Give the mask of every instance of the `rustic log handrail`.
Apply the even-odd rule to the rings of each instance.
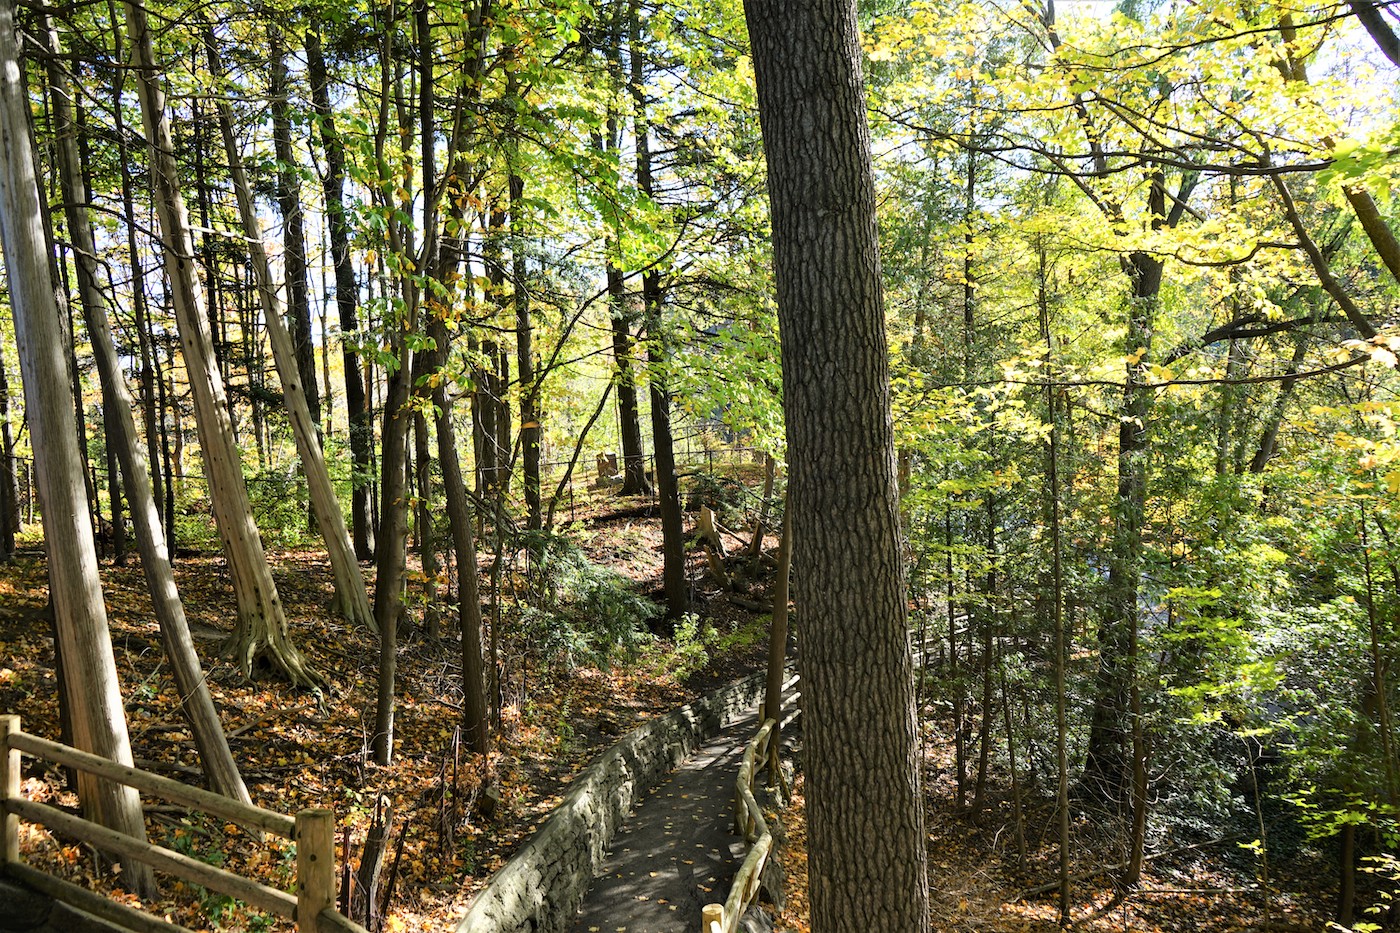
[[[9,736],[9,747],[50,762],[78,769],[161,797],[171,802],[203,811],[246,827],[290,839],[294,838],[295,822],[292,817],[248,804],[210,791],[185,784],[17,730]]]
[[[25,865],[19,858],[18,823],[20,817],[110,852],[142,861],[158,869],[250,903],[254,907],[297,922],[298,933],[365,933],[364,928],[335,911],[334,814],[327,809],[300,810],[294,818],[240,802],[23,732],[17,715],[1,715],[0,728],[0,870],[47,895],[141,933],[178,933],[184,929]],[[292,839],[297,843],[296,894],[281,891],[150,842],[125,835],[59,809],[24,799],[20,793],[20,752],[87,772],[257,830]]]
[[[757,894],[761,875],[772,849],[772,835],[753,792],[759,764],[769,759],[769,749],[779,723],[772,718],[765,721],[745,749],[736,782],[735,801],[735,830],[743,836],[749,849],[733,881],[725,903],[704,905],[702,917],[702,933],[735,933],[740,919]]]

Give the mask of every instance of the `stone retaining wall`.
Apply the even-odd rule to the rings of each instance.
[[[457,933],[562,933],[578,909],[616,831],[635,804],[705,740],[736,719],[754,712],[766,686],[762,672],[728,685],[665,716],[645,722],[592,762],[571,784],[562,801],[525,845],[500,869],[476,897],[456,929]]]

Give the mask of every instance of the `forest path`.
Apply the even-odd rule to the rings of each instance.
[[[749,715],[731,724],[702,745],[643,799],[619,830],[570,928],[570,933],[688,933],[700,930],[702,905],[724,900],[745,851],[743,838],[733,831],[733,794],[744,749],[759,727],[756,715]]]

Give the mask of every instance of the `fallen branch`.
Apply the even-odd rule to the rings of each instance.
[[[756,612],[771,612],[773,609],[773,604],[765,601],[751,600],[732,592],[729,592],[725,594],[730,601],[743,608]]]
[[[319,702],[315,700],[295,706],[269,712],[247,722],[228,733],[228,738],[235,738],[266,722],[310,708],[317,706]]]

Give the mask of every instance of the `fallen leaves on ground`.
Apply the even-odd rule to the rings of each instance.
[[[395,804],[395,836],[383,869],[385,886],[393,869],[398,833],[407,822],[390,911],[392,929],[451,930],[474,894],[556,805],[571,779],[601,750],[648,717],[665,713],[710,687],[753,667],[762,650],[717,659],[687,685],[653,668],[566,669],[535,661],[512,668],[507,679],[500,744],[490,759],[468,754],[453,742],[463,706],[455,635],[435,643],[414,625],[400,626],[394,764],[379,768],[368,753],[375,709],[377,637],[328,616],[332,578],[323,553],[291,550],[273,556],[273,570],[293,638],[331,685],[322,695],[296,690],[265,670],[250,683],[218,655],[220,644],[231,630],[236,608],[223,559],[216,554],[180,559],[176,579],[214,698],[255,804],[287,814],[309,807],[331,808],[337,817],[337,862],[347,841],[354,870],[379,797]],[[143,576],[134,557],[124,568],[103,563],[103,581],[134,753],[141,767],[194,784],[200,783],[199,762],[163,655]],[[0,711],[18,713],[27,732],[59,739],[51,625],[46,614],[47,575],[41,555],[31,552],[0,568]],[[294,886],[294,845],[284,840],[258,839],[230,823],[147,798],[147,831],[152,841],[288,891]],[[160,917],[198,929],[255,930],[293,929],[201,887],[163,879],[162,900],[145,908]],[[26,824],[22,837],[23,857],[38,867],[134,904],[135,898],[116,889],[109,868],[93,851]],[[641,585],[659,578],[660,539],[655,520],[613,523],[593,513],[591,550],[626,552],[626,574]],[[25,794],[76,811],[77,801],[60,769],[26,760]],[[476,806],[486,781],[494,781],[502,800],[492,818],[482,817]],[[714,603],[730,619],[737,617],[727,602]]]

